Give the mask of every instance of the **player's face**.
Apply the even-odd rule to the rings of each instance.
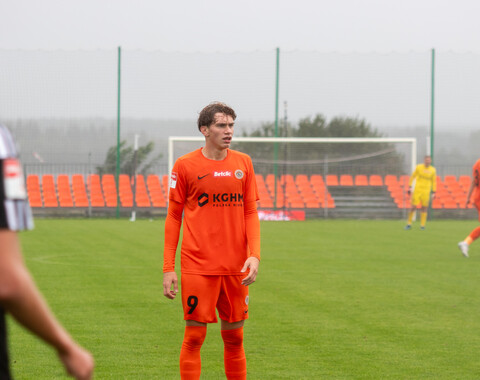
[[[426,167],[430,166],[431,162],[431,158],[430,156],[426,156],[424,159],[424,164]]]
[[[234,121],[232,117],[221,113],[215,114],[214,123],[204,129],[204,134],[207,138],[208,143],[220,150],[229,148],[232,140],[234,129]]]

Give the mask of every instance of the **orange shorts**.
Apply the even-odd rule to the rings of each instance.
[[[192,320],[203,323],[216,323],[217,319],[215,309],[218,310],[219,318],[230,323],[241,321],[248,318],[248,287],[241,284],[241,280],[246,277],[246,274],[238,275],[211,275],[181,274],[181,286],[182,302],[185,320]]]

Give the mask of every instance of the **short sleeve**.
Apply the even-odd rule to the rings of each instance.
[[[186,177],[184,169],[182,164],[177,160],[174,165],[174,166],[170,175],[169,188],[169,199],[177,202],[183,204],[185,203],[187,186],[186,181]]]

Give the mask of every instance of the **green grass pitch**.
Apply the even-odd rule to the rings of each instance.
[[[245,346],[250,379],[480,379],[478,352],[480,346],[480,243],[472,245],[470,259],[463,258],[456,245],[477,225],[477,221],[429,221],[425,231],[420,231],[417,222],[411,231],[403,231],[404,221],[319,220],[302,222],[262,222],[262,261],[257,281],[250,289],[250,317],[245,326]],[[96,358],[96,379],[179,379],[178,358],[184,330],[180,299],[171,301],[162,296],[162,274],[163,220],[129,222],[125,220],[49,220],[37,219],[35,231],[20,234],[26,263],[55,314],[79,342],[92,351]],[[16,379],[66,379],[54,351],[9,320],[10,344],[12,367]],[[202,350],[202,379],[223,379],[223,347],[218,324],[209,326],[206,340]]]

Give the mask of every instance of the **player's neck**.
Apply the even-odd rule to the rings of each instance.
[[[202,151],[203,156],[211,160],[214,160],[219,161],[224,160],[227,156],[228,152],[228,149],[217,149],[210,147],[207,144],[206,146],[202,148],[201,153]]]

